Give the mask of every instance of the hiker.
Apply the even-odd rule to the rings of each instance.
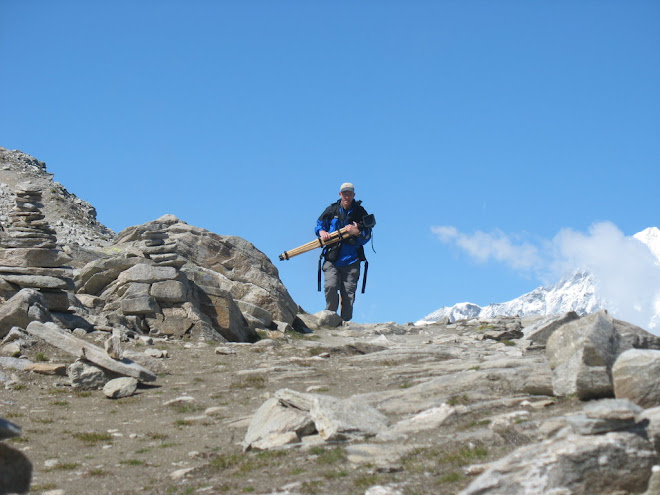
[[[315,233],[322,241],[327,241],[331,233],[339,230],[345,226],[349,236],[341,241],[325,247],[322,254],[324,261],[322,267],[324,275],[324,288],[326,303],[326,310],[337,311],[341,303],[340,315],[343,321],[351,321],[353,314],[353,308],[358,280],[360,276],[360,261],[366,261],[363,247],[371,237],[371,229],[366,227],[360,228],[357,224],[368,214],[359,201],[355,201],[355,191],[353,183],[343,183],[340,187],[339,195],[340,199],[326,208],[317,221]]]

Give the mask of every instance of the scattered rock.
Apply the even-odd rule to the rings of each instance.
[[[108,381],[103,387],[103,392],[106,397],[113,399],[128,397],[134,394],[137,388],[138,383],[137,379],[129,377],[121,377],[123,378],[118,378]]]
[[[48,323],[44,324],[39,322],[34,321],[27,326],[26,331],[33,336],[38,337],[52,345],[76,357],[85,359],[103,368],[120,375],[131,376],[145,382],[156,381],[156,376],[153,372],[126,358],[119,360],[112,359],[104,350],[75,337],[53,323]]]

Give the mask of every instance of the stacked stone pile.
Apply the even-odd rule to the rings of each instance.
[[[176,252],[177,244],[175,241],[170,241],[167,231],[162,228],[155,227],[148,230],[143,234],[144,240],[144,247],[142,250],[146,257],[154,261],[155,265],[173,267],[180,269],[187,261]]]
[[[229,294],[212,302],[207,294],[188,278],[187,274],[173,266],[157,264],[151,259],[118,256],[107,260],[99,260],[88,265],[77,276],[78,298],[82,300],[93,299],[90,305],[101,308],[100,313],[110,326],[118,323],[137,332],[181,338],[195,337],[204,340],[254,341],[258,339],[256,333],[248,327],[238,307]]]
[[[293,324],[298,308],[279,279],[277,271],[267,257],[253,246],[239,238],[219,236],[203,229],[191,226],[171,215],[165,215],[157,220],[127,229],[120,233],[113,246],[113,254],[92,261],[76,271],[75,281],[77,297],[90,312],[85,318],[92,318],[97,325],[112,327],[119,324],[137,332],[182,337],[201,337],[205,340],[224,340],[242,342],[252,342],[258,339],[257,329],[271,330]]]
[[[55,232],[48,224],[43,213],[42,193],[39,187],[29,183],[22,183],[16,188],[15,205],[8,215],[12,227],[9,237],[3,241],[3,247],[26,248],[36,248],[55,249],[57,240]]]
[[[24,288],[33,288],[39,290],[44,296],[51,311],[66,312],[69,306],[68,297],[65,291],[74,289],[71,268],[65,265],[70,261],[69,257],[58,248],[55,232],[49,225],[42,212],[42,191],[37,185],[27,183],[17,185],[16,192],[15,205],[8,215],[9,223],[0,240],[0,294],[3,298],[8,299]]]
[[[48,173],[45,163],[18,150],[9,150],[0,146],[0,220],[3,226],[7,225],[10,211],[15,208],[15,190],[18,185],[29,182],[42,190],[44,206],[42,212],[50,227],[56,231],[58,242],[73,259],[70,265],[77,267],[91,260],[96,249],[106,245],[115,236],[112,231],[97,221],[95,207],[71,193],[61,184],[53,180],[54,174]]]

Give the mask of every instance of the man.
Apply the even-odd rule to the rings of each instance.
[[[325,247],[323,252],[324,260],[323,266],[324,278],[324,287],[327,310],[336,311],[339,307],[341,294],[341,304],[340,315],[343,321],[348,321],[352,320],[355,294],[360,273],[360,261],[365,260],[363,247],[371,237],[371,229],[363,227],[362,231],[358,224],[367,214],[366,210],[361,206],[361,201],[355,201],[355,191],[353,183],[343,183],[340,187],[339,200],[327,207],[317,221],[315,234],[325,241],[329,239],[331,233],[345,227],[349,237],[337,243]]]

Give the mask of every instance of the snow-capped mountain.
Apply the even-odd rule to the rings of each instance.
[[[656,257],[660,264],[660,229],[656,227],[650,227],[632,236],[646,245]]]
[[[483,307],[469,302],[459,303],[449,307],[443,307],[431,313],[417,322],[418,325],[432,323],[447,318],[452,322],[463,319],[474,318],[490,318],[498,316],[524,316],[561,314],[572,310],[582,315],[606,308],[606,304],[599,296],[593,276],[587,270],[579,269],[569,276],[552,285],[538,288],[513,300],[503,303],[496,303]],[[632,236],[646,245],[656,257],[660,264],[660,229],[651,227]]]
[[[460,303],[453,306],[440,308],[417,322],[417,324],[431,323],[448,317],[450,322],[470,318],[491,318],[497,316],[522,316],[560,314],[573,310],[579,314],[587,314],[605,307],[602,300],[597,297],[592,275],[585,270],[578,270],[570,276],[550,286],[538,288],[513,300],[503,303],[496,303],[483,307],[470,303]]]

